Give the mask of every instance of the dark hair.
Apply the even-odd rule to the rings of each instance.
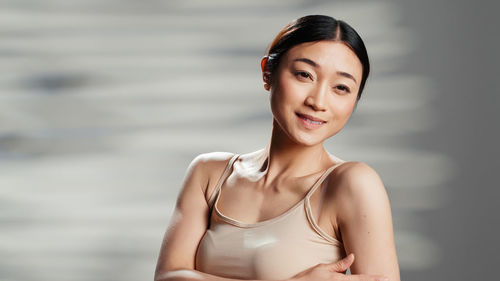
[[[357,56],[361,63],[363,68],[362,73],[362,77],[356,101],[360,99],[364,86],[370,71],[370,67],[368,55],[363,41],[356,31],[352,27],[342,20],[337,20],[329,16],[321,15],[308,15],[295,20],[286,25],[277,35],[269,47],[267,53],[268,60],[265,66],[266,71],[272,75],[277,68],[281,58],[288,50],[297,45],[302,43],[325,40],[336,41],[342,42],[352,49]]]

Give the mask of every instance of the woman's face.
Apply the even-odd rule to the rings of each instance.
[[[270,101],[272,111],[275,121],[283,132],[294,142],[306,145],[315,145],[336,134],[347,122],[355,106],[357,94],[362,76],[362,64],[352,50],[343,43],[332,41],[317,41],[296,45],[284,54],[272,78]]]

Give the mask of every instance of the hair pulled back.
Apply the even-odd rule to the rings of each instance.
[[[362,77],[356,100],[357,102],[360,98],[370,71],[370,66],[367,51],[363,41],[357,32],[348,24],[341,20],[337,20],[329,16],[321,15],[309,15],[297,19],[286,25],[277,35],[269,47],[267,53],[267,63],[265,66],[265,71],[270,73],[271,79],[279,64],[282,57],[288,50],[297,45],[302,43],[326,40],[342,42],[352,49],[362,64]]]

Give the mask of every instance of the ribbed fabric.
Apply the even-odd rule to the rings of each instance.
[[[220,195],[220,188],[230,173],[232,165],[239,155],[235,155],[229,162],[209,199],[211,210],[210,224],[199,245],[196,256],[196,269],[211,274],[224,277],[242,279],[272,279],[276,280],[289,278],[304,270],[320,263],[329,263],[339,260],[345,256],[344,248],[341,242],[327,234],[319,228],[312,215],[309,198],[316,189],[323,182],[327,175],[343,162],[337,164],[326,170],[310,189],[304,198],[281,215],[267,220],[255,223],[243,223],[226,216],[217,209],[217,205]]]

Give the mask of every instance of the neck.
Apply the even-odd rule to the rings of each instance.
[[[299,177],[309,175],[325,169],[325,166],[329,166],[332,162],[327,151],[324,148],[322,142],[315,145],[309,146],[297,143],[293,141],[281,130],[279,126],[273,122],[273,128],[270,141],[263,152],[261,160],[263,161],[260,170],[261,172],[265,173],[265,182],[273,182],[277,179]]]

